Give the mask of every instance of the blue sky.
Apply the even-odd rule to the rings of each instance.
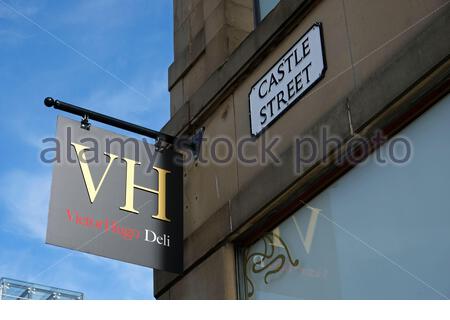
[[[0,0],[0,143],[3,155],[0,160],[0,277],[9,277],[84,292],[87,299],[153,299],[153,270],[44,244],[52,167],[39,161],[39,153],[46,145],[42,143],[42,138],[55,136],[57,111],[43,107],[43,97],[50,96],[155,129],[160,129],[169,117],[169,95],[167,89],[167,68],[173,60],[172,0],[151,1],[145,0],[121,1],[117,0],[47,1]]]

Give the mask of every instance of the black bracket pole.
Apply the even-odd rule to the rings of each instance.
[[[56,109],[60,110],[80,116],[86,119],[86,117],[90,119],[125,130],[132,132],[171,144],[175,144],[175,137],[167,134],[150,129],[128,122],[115,118],[99,113],[80,107],[59,100],[55,100],[50,97],[45,98],[44,103],[47,107],[53,107]]]
[[[45,106],[77,115],[83,117],[81,124],[82,128],[89,130],[90,125],[88,119],[96,121],[151,138],[155,139],[157,144],[164,142],[171,145],[175,145],[177,142],[177,137],[172,136],[164,133],[147,128],[128,122],[96,112],[71,104],[48,97],[43,100],[45,105]],[[193,137],[190,138],[188,143],[183,143],[182,146],[186,147],[192,151],[194,155],[194,158],[198,158],[204,129],[200,128]]]

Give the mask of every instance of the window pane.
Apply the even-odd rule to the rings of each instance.
[[[255,299],[271,298],[316,299],[441,299],[450,297],[450,280],[448,273],[450,262],[450,152],[450,125],[450,96],[447,96],[385,145],[368,158],[366,162],[353,169],[299,210],[264,238],[245,250],[243,259],[245,270],[243,280],[248,298]],[[376,162],[377,158],[386,159],[389,151],[397,151],[397,157],[406,150],[398,141],[399,136],[408,138],[413,148],[412,157],[408,163],[401,165],[390,162],[382,165]]]
[[[278,4],[279,0],[259,0],[257,1],[259,8],[259,17],[260,21]]]

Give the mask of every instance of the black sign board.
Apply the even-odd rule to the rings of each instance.
[[[179,273],[183,271],[183,209],[182,168],[180,159],[181,155],[171,150],[156,151],[154,146],[143,141],[122,136],[93,126],[88,130],[80,128],[80,123],[63,117],[58,117],[57,135],[58,145],[58,161],[54,167],[46,242],[50,244],[157,269]]]

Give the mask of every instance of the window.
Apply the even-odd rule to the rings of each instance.
[[[261,21],[267,16],[269,12],[273,10],[280,0],[255,0],[255,13],[257,24]]]
[[[448,140],[450,136],[450,95],[448,95],[379,149],[364,162],[347,173],[287,219],[263,238],[244,250],[241,257],[242,273],[240,280],[246,298],[253,299],[443,299],[450,297],[449,267],[450,263],[450,185],[450,144]],[[389,162],[381,165],[379,159],[391,159],[392,150],[397,150],[397,156],[407,151],[399,144],[392,146],[400,137],[406,137],[412,147],[412,156],[408,162],[401,165]]]

